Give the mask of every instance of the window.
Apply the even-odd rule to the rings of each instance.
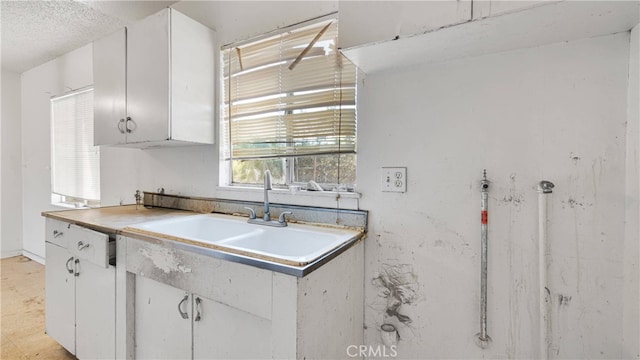
[[[285,32],[249,42],[223,48],[224,97],[223,112],[221,119],[221,185],[262,185],[264,171],[269,169],[273,177],[273,184],[285,186],[295,184],[304,185],[313,180],[327,190],[353,191],[355,185],[356,143],[356,68],[337,51],[338,19],[329,20],[287,28]]]
[[[70,206],[79,207],[99,205],[100,195],[100,156],[99,147],[93,145],[93,89],[85,89],[51,99],[51,148],[52,202]]]

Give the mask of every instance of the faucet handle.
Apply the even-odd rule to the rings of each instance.
[[[279,217],[279,223],[286,224],[286,220],[285,217],[286,215],[290,215],[294,214],[290,211],[285,211],[281,213]]]
[[[243,208],[249,210],[250,214],[249,215],[249,219],[256,219],[256,214],[254,210],[252,208],[248,207],[245,207]]]

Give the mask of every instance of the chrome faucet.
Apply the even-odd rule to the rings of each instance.
[[[270,221],[270,212],[268,195],[268,191],[273,189],[272,188],[272,179],[271,174],[269,170],[266,170],[264,174],[264,214],[263,219],[265,222]]]
[[[262,219],[257,219],[255,212],[252,208],[246,207],[244,208],[250,211],[248,223],[257,224],[272,226],[277,227],[283,227],[287,226],[287,224],[285,216],[293,213],[289,211],[285,211],[280,214],[278,221],[272,221],[270,215],[270,206],[268,196],[268,191],[272,189],[272,179],[270,171],[266,170],[264,174],[264,215]]]

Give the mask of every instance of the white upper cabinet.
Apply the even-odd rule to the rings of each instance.
[[[170,116],[171,102],[170,89],[171,73],[172,69],[171,65],[170,21],[170,11],[164,10],[140,21],[127,28],[127,74],[126,78],[127,90],[127,114],[130,118],[127,128],[127,142],[134,143],[149,141],[155,142],[171,138],[170,128],[171,122]]]
[[[547,0],[543,1],[539,0],[534,0],[530,1],[526,0],[517,1],[507,0],[477,0],[473,2],[473,20],[509,13],[548,4],[554,2],[563,1],[561,0]]]
[[[126,144],[125,128],[126,110],[126,28],[116,32],[95,42],[93,48],[94,107],[94,145],[117,144]]]
[[[195,144],[214,144],[215,102],[214,96],[215,80],[215,35],[212,30],[172,9],[167,8],[111,35],[94,42],[94,145],[123,145],[137,147]]]
[[[395,8],[395,3],[383,2],[348,2],[340,2],[341,10],[340,21],[341,52],[362,71],[368,74],[407,67],[538,46],[554,43],[611,34],[629,30],[639,23],[640,15],[640,1],[545,1],[520,3],[493,1],[473,1],[473,17],[461,10],[452,13],[461,15],[457,24],[454,16],[438,7],[453,6],[447,1],[418,2],[407,6],[403,1]],[[439,28],[427,19],[441,18]],[[370,12],[364,9],[359,15],[355,9],[365,7],[378,10]],[[465,5],[466,1],[459,1],[459,9]],[[395,32],[391,32],[392,25],[396,27]],[[386,17],[381,12],[390,14]],[[420,22],[422,16],[426,21]]]
[[[339,47],[345,49],[388,41],[413,35],[452,25],[470,21],[472,14],[472,0],[447,0],[445,1],[339,1],[339,8],[340,31],[339,40]]]

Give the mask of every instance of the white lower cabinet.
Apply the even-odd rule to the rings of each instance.
[[[174,242],[156,239],[151,241],[123,236],[118,236],[118,285],[119,323],[118,357],[142,359],[287,359],[317,358],[330,359],[347,357],[347,347],[363,344],[363,303],[364,255],[362,242],[354,246],[304,277],[299,277],[226,260],[178,247]]]
[[[135,359],[220,359],[243,358],[263,359],[271,357],[270,339],[271,321],[232,307],[138,275],[135,286]]]
[[[45,328],[47,334],[54,339],[69,351],[75,354],[75,315],[75,279],[73,270],[67,271],[72,268],[73,257],[66,248],[46,242],[45,290]]]
[[[271,358],[271,321],[227,305],[195,295],[194,302],[197,318],[198,312],[201,317],[198,322],[194,319],[193,336],[194,346],[193,351],[194,359],[264,359]]]
[[[135,300],[135,359],[191,359],[191,323],[189,298],[188,294],[181,290],[143,277],[137,277],[135,288],[136,293]],[[184,319],[178,311],[182,311],[189,317]]]
[[[115,355],[115,267],[111,266],[104,268],[87,261],[80,259],[78,267],[79,274],[76,278],[76,301],[75,312],[76,334],[76,358],[81,359],[113,359]]]
[[[47,218],[45,282],[45,332],[79,359],[106,359],[115,357],[115,267],[108,264],[109,242],[108,235]]]

